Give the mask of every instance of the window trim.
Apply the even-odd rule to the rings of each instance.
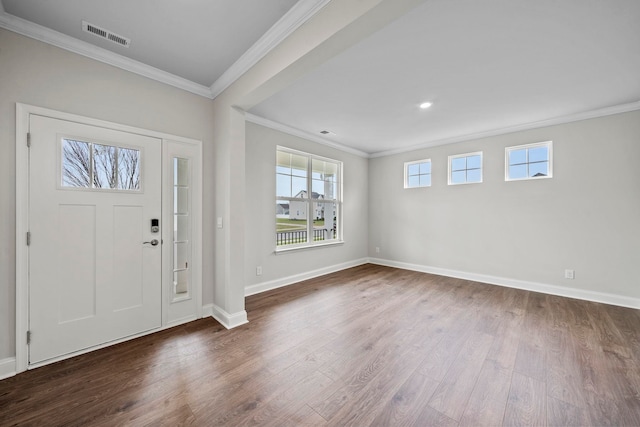
[[[545,179],[552,178],[553,176],[553,140],[539,142],[506,147],[505,148],[505,182],[516,181],[521,181]],[[545,176],[531,177],[527,176],[522,178],[509,178],[509,156],[510,152],[525,149],[527,149],[527,162],[525,163],[528,167],[529,163],[528,158],[528,148],[547,147],[549,155],[548,160],[549,167],[548,170],[549,174]]]
[[[472,152],[453,155],[448,155],[448,185],[460,185],[475,184],[479,184],[483,183],[483,172],[484,166],[483,155],[483,151],[475,151],[477,152]],[[480,156],[480,169],[479,167],[480,175],[480,180],[471,182],[468,181],[457,183],[452,182],[452,162],[454,159],[461,158],[473,157],[474,156]],[[465,169],[466,172],[470,169]]]
[[[410,166],[417,164],[429,163],[431,168],[434,166],[430,158],[424,159],[412,161],[404,162],[404,189],[428,188],[432,186],[432,168],[428,175],[430,176],[430,181],[429,185],[409,186],[409,178],[408,171]],[[426,175],[428,174],[418,174],[418,176]]]
[[[298,199],[291,197],[279,197],[277,194],[277,182],[274,197],[275,202],[279,200],[298,201],[304,200],[308,203],[307,216],[307,241],[303,243],[280,245],[277,244],[277,228],[274,233],[274,239],[275,253],[283,253],[293,251],[337,245],[344,243],[343,236],[343,173],[343,162],[338,160],[290,148],[283,146],[277,145],[275,155],[276,161],[276,165],[274,178],[277,180],[277,160],[278,152],[283,152],[307,157],[307,194],[312,194],[313,182],[313,160],[326,161],[334,163],[338,166],[338,181],[336,198],[326,200],[336,204],[336,238],[329,240],[322,240],[316,241],[308,236],[313,236],[313,198]]]

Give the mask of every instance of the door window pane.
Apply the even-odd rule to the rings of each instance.
[[[127,190],[140,190],[140,151],[138,150],[122,148],[118,148],[118,189]]]
[[[68,139],[62,139],[62,185],[65,187],[76,187],[87,188],[91,187],[91,180],[92,172],[90,155],[91,149],[91,145],[85,142]]]
[[[64,138],[62,138],[62,166],[61,181],[63,187],[94,189],[125,190],[140,190],[140,165],[141,159],[139,150]]]
[[[107,188],[112,189],[117,187],[117,170],[116,147],[96,144],[93,144],[94,175],[93,176],[94,188]]]

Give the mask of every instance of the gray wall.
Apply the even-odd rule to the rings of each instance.
[[[478,274],[640,298],[636,268],[640,263],[640,111],[632,112],[426,149],[385,157],[371,159],[369,167],[369,255],[376,258]],[[554,162],[553,178],[534,181],[504,182],[504,150],[506,146],[553,140]],[[447,186],[447,155],[484,151],[484,183]],[[425,158],[432,159],[432,188],[403,189],[403,162]],[[575,269],[575,280],[564,279],[564,269]]]
[[[367,193],[368,160],[363,158],[313,142],[252,123],[246,124],[246,209],[245,248],[245,285],[250,286],[360,259],[367,257],[368,230]],[[275,254],[275,154],[277,145],[283,146],[341,161],[343,162],[343,198],[344,244]],[[256,266],[263,266],[263,276],[256,276]]]
[[[202,140],[205,157],[210,156],[213,130],[211,123],[212,104],[210,100],[186,92],[22,36],[0,28],[0,263],[0,359],[15,356],[15,123],[15,104],[19,102],[138,127]],[[203,274],[203,304],[213,302],[213,261],[213,244],[213,229],[210,221],[204,221],[203,253],[205,264]],[[205,165],[204,172],[204,218],[211,218],[214,206],[212,194],[213,170]]]

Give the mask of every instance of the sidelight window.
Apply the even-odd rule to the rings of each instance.
[[[173,160],[173,301],[190,297],[191,279],[191,247],[190,243],[191,229],[191,219],[190,198],[191,184],[190,179],[191,173],[190,160],[176,157]]]

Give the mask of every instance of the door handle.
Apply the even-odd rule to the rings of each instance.
[[[147,242],[143,242],[143,244],[151,244],[153,246],[157,246],[159,243],[158,239],[154,239],[152,240]]]

